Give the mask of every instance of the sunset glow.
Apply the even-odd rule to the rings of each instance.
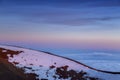
[[[120,4],[119,6],[120,1],[118,0],[105,0],[107,1],[101,0],[75,0],[77,1],[72,0],[68,1],[58,0],[57,1],[53,0],[43,1],[45,0],[35,0],[37,1],[31,0],[23,0],[25,1],[19,0],[2,0],[0,3],[0,41],[1,43],[5,42],[6,43],[15,42],[28,43],[44,45],[48,46],[67,47],[72,47],[88,49],[101,49],[99,50],[105,49],[112,50],[116,50],[120,51]]]

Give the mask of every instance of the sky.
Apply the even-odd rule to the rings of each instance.
[[[44,46],[49,46],[49,47],[53,46],[63,48],[65,47],[70,48],[92,49],[103,50],[113,50],[120,51],[120,0],[0,0],[0,43],[3,44],[8,43],[11,45],[12,43],[25,44],[23,43],[32,44],[36,44]]]

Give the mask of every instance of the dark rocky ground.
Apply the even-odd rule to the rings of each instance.
[[[8,56],[7,56],[9,53],[12,58],[14,56],[12,55],[16,55],[20,53],[22,51],[15,51],[9,50],[2,48],[0,48],[0,80],[37,80],[36,77],[36,75],[34,74],[25,74],[23,69],[18,68],[14,66],[15,65],[9,62],[8,61]],[[4,53],[3,50],[6,50]]]

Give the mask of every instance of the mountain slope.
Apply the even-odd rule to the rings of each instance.
[[[120,78],[119,72],[113,72],[98,70],[85,65],[79,62],[75,61],[71,59],[66,58],[49,53],[45,52],[32,50],[18,47],[6,46],[0,46],[0,58],[1,58],[12,64],[16,67],[24,70],[24,72],[26,80],[35,80],[34,78],[35,76],[36,80],[87,80],[98,80],[103,79],[108,80],[119,80]],[[118,75],[115,75],[116,74]]]
[[[0,80],[25,80],[25,76],[23,72],[19,69],[18,69],[10,63],[6,61],[5,60],[0,58]]]

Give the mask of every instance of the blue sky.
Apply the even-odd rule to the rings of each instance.
[[[55,45],[64,46],[68,45],[69,46],[89,48],[106,49],[111,49],[120,50],[120,4],[120,0],[28,0],[0,0],[0,41],[12,42],[36,43],[48,45]]]

